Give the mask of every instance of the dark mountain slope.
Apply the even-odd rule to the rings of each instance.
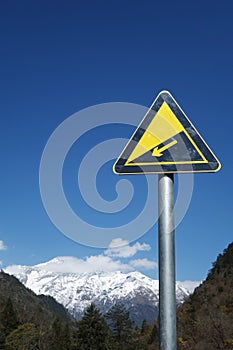
[[[206,280],[202,283],[178,310],[178,349],[199,350],[233,350],[233,243],[231,243],[217,259],[209,273]]]
[[[72,323],[74,320],[63,306],[56,302],[52,297],[46,296],[38,296],[33,292],[27,288],[16,278],[1,271],[0,274],[0,312],[5,304],[7,299],[10,297],[14,308],[17,313],[20,323],[27,323],[31,322],[36,324],[40,323],[43,318],[43,320],[52,321],[55,317],[59,317],[63,322],[68,323]]]

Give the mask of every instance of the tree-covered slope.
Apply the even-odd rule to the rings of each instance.
[[[217,259],[209,273],[206,280],[201,284],[187,300],[184,304],[179,307],[178,312],[178,349],[199,350],[233,350],[233,243],[231,243]]]
[[[46,296],[38,296],[33,292],[27,288],[16,278],[1,271],[0,274],[0,312],[5,304],[6,301],[10,296],[13,306],[17,313],[19,318],[19,322],[23,323],[28,322],[37,322],[39,318],[43,318],[48,320],[48,321],[53,319],[58,316],[62,321],[70,323],[73,319],[63,306],[56,302],[52,297]]]
[[[9,275],[2,271],[0,274],[0,350],[17,350],[21,349],[29,350],[33,349],[44,350],[72,350],[71,343],[72,336],[71,331],[75,325],[75,321],[63,306],[59,304],[51,297],[43,296],[38,296],[33,292],[24,286],[18,279],[13,276]]]

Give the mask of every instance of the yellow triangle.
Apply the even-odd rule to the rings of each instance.
[[[183,126],[169,107],[164,101],[157,113],[155,118],[153,118],[151,122],[134,149],[127,160],[124,166],[130,165],[129,163],[135,159],[169,139],[183,131],[186,132]]]

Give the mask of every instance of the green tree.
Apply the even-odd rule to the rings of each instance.
[[[146,332],[142,332],[142,329],[135,328],[132,332],[132,344],[130,344],[130,349],[139,350],[148,350],[148,338],[150,330],[150,327],[147,323]],[[148,331],[148,335],[147,332],[147,330]],[[148,330],[147,329],[148,327]]]
[[[6,338],[6,348],[12,350],[39,350],[39,332],[36,328],[36,326],[32,323],[28,323],[21,325],[16,329],[11,332]]]
[[[3,306],[2,310],[0,314],[0,349],[5,349],[5,340],[7,335],[11,333],[11,331],[17,328],[19,324],[15,310],[14,310],[11,298],[8,298],[3,304]]]
[[[150,331],[150,327],[146,320],[144,319],[142,323],[141,330],[141,334],[145,335],[149,333]]]
[[[66,324],[63,326],[62,333],[61,341],[62,345],[62,349],[69,350],[71,350],[72,344],[71,337],[71,333],[70,328],[68,324]]]
[[[17,328],[19,324],[16,312],[15,312],[10,296],[7,300],[5,305],[0,315],[0,322],[3,333],[7,336],[11,331]]]
[[[113,349],[128,350],[132,348],[133,348],[132,330],[132,322],[129,317],[129,313],[122,304],[119,303],[114,306],[106,315],[106,317],[109,322],[110,328],[112,332],[112,338],[114,345]]]
[[[63,350],[62,337],[62,323],[60,317],[57,316],[54,320],[52,324],[52,334],[50,348],[53,350]]]
[[[159,341],[159,329],[158,322],[155,322],[151,331],[150,337],[148,343],[151,344],[158,343]]]
[[[103,350],[108,349],[107,345],[109,336],[109,329],[105,320],[102,316],[100,312],[93,303],[86,309],[82,320],[77,323],[78,331],[78,350]]]
[[[42,334],[40,331],[40,349],[43,350],[71,350],[72,346],[71,333],[70,328],[68,324],[63,324],[59,316],[57,316],[53,321],[51,324],[50,329],[49,328],[47,333],[43,332]]]

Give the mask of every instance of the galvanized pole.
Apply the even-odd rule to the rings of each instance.
[[[176,345],[177,340],[176,331],[176,296],[175,285],[176,281],[175,276],[175,253],[174,230],[174,178],[173,174],[165,174],[159,175],[158,186],[158,196],[159,218],[158,222],[159,240],[159,316],[160,338],[160,350],[176,350],[177,346]]]

